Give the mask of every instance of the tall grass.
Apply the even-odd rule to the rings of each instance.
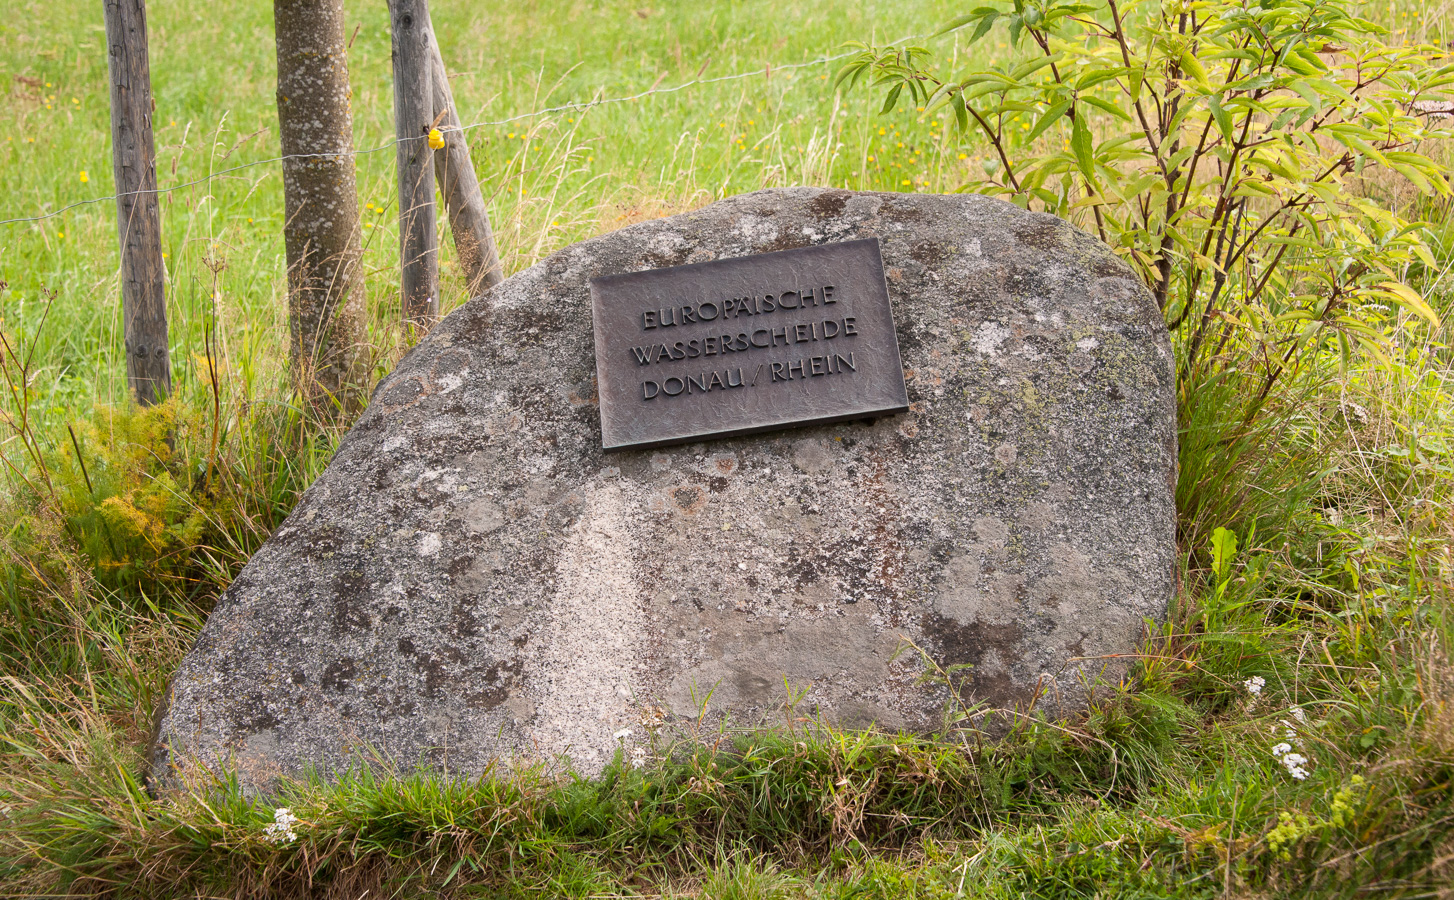
[[[1241,428],[1245,386],[1230,376],[1183,386],[1180,509],[1181,590],[1167,623],[1152,630],[1134,678],[1075,721],[1020,720],[1002,741],[951,732],[929,739],[811,727],[793,734],[712,735],[705,745],[660,747],[642,769],[624,760],[589,782],[556,771],[498,772],[468,783],[430,775],[298,781],[267,802],[246,799],[225,773],[161,800],[143,790],[141,761],[158,695],[219,593],[327,463],[343,426],[313,419],[288,395],[280,185],[276,164],[265,163],[168,193],[163,207],[177,393],[147,413],[127,409],[121,370],[113,208],[103,201],[36,223],[1,226],[6,486],[0,504],[0,893],[130,896],[599,895],[782,897],[1360,896],[1369,893],[1439,896],[1454,879],[1454,666],[1450,657],[1454,476],[1448,207],[1371,176],[1362,191],[1432,226],[1440,265],[1401,273],[1446,315],[1440,331],[1394,322],[1387,360],[1321,358],[1275,390],[1253,428]],[[831,93],[832,66],[775,68],[840,52],[843,40],[925,34],[957,12],[948,3],[773,5],[756,2],[662,6],[541,2],[498,8],[436,1],[433,11],[464,122],[489,121],[741,71],[755,74],[623,103],[535,115],[469,132],[508,272],[583,237],[762,186],[805,183],[888,190],[952,190],[981,170],[986,148],[959,142],[946,120],[912,109],[879,118],[864,98]],[[0,219],[110,193],[100,10],[71,0],[18,8],[0,32],[6,99],[0,110]],[[271,21],[265,4],[224,3],[150,10],[162,186],[275,156]],[[375,376],[406,349],[398,324],[392,153],[359,156]],[[387,22],[381,8],[358,7],[350,60],[359,148],[383,146],[391,136]],[[1402,0],[1368,10],[1408,34],[1448,44],[1446,5]],[[293,842],[266,840],[278,805],[299,817]],[[1309,777],[1296,780],[1273,747],[1298,743]],[[446,237],[444,306],[464,300]],[[950,36],[934,45],[947,58],[966,53]]]

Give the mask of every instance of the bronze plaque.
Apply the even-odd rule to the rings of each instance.
[[[590,279],[604,449],[610,450],[647,447],[906,411],[907,397],[877,237],[736,258]]]

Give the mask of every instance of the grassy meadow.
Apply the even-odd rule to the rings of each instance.
[[[166,405],[139,413],[126,405],[101,5],[91,1],[16,2],[0,25],[0,217],[0,259],[0,453],[0,896],[235,897],[521,896],[824,897],[1454,897],[1454,353],[1454,236],[1449,199],[1368,170],[1351,189],[1413,222],[1432,255],[1387,273],[1420,293],[1443,324],[1393,310],[1365,313],[1381,350],[1315,353],[1245,417],[1247,383],[1229,376],[1181,384],[1181,590],[1166,624],[1150,628],[1136,676],[1075,721],[1025,720],[1001,741],[949,731],[935,739],[829,730],[730,736],[708,747],[665,748],[643,769],[622,763],[594,781],[534,770],[459,782],[428,776],[288,784],[280,798],[251,801],[225,780],[205,791],[155,800],[141,787],[142,756],[157,699],[217,596],[322,469],[348,422],[319,421],[290,396],[271,6],[234,0],[151,5],[149,25],[175,392]],[[805,184],[897,191],[955,191],[993,169],[991,147],[908,102],[881,116],[882,90],[833,90],[846,41],[884,43],[913,35],[949,66],[1017,59],[1002,27],[971,47],[964,33],[930,37],[964,8],[939,0],[783,3],[748,0],[653,5],[552,0],[486,5],[436,0],[431,12],[485,194],[507,275],[578,239],[762,187]],[[349,3],[350,62],[375,380],[407,350],[399,324],[389,34],[384,4]],[[1388,42],[1452,47],[1454,8],[1447,0],[1353,4],[1389,30]],[[466,300],[447,234],[441,242],[444,309]],[[277,806],[297,817],[293,841],[269,840]],[[1075,207],[1076,224],[1095,229],[1095,208]],[[1454,156],[1444,144],[1419,148],[1447,165]]]

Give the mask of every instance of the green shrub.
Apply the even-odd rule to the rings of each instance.
[[[1143,275],[1177,340],[1182,421],[1199,426],[1183,433],[1181,503],[1184,545],[1200,547],[1214,526],[1257,523],[1271,537],[1299,501],[1269,489],[1250,499],[1242,488],[1249,484],[1316,486],[1317,459],[1300,452],[1292,408],[1259,422],[1278,389],[1306,375],[1326,350],[1346,364],[1362,352],[1383,359],[1391,327],[1403,314],[1438,325],[1438,314],[1409,283],[1416,270],[1436,267],[1426,228],[1373,199],[1389,176],[1405,180],[1425,195],[1444,199],[1451,192],[1444,168],[1432,158],[1433,143],[1451,135],[1443,120],[1422,116],[1420,103],[1438,100],[1454,79],[1438,49],[1390,43],[1386,30],[1351,13],[1343,0],[1173,2],[1169,0],[1017,0],[978,8],[948,24],[944,32],[964,30],[974,43],[1001,26],[1018,53],[985,68],[950,72],[934,69],[930,52],[920,47],[865,48],[838,71],[839,85],[866,79],[885,92],[884,113],[906,98],[932,114],[947,108],[968,140],[989,148],[982,175],[962,187],[1070,218],[1097,234]],[[1276,461],[1261,450],[1280,446]]]

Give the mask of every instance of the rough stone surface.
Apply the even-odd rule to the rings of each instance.
[[[1172,591],[1175,442],[1172,363],[1168,336],[1147,290],[1104,246],[1058,220],[982,197],[856,193],[802,188],[757,192],[567,247],[446,318],[382,383],[327,470],[227,591],[174,679],[153,750],[154,770],[165,778],[226,762],[253,788],[313,765],[325,772],[368,759],[478,774],[493,760],[562,760],[588,774],[645,739],[647,726],[726,717],[738,726],[782,721],[788,689],[800,694],[791,714],[855,726],[926,731],[941,728],[946,689],[922,678],[925,654],[944,667],[970,663],[958,687],[964,700],[1002,707],[1036,701],[1068,709],[1084,699],[1087,683],[1137,646],[1146,619],[1161,618]],[[603,454],[596,396],[588,277],[870,236],[880,237],[911,403],[908,414],[653,450]]]

